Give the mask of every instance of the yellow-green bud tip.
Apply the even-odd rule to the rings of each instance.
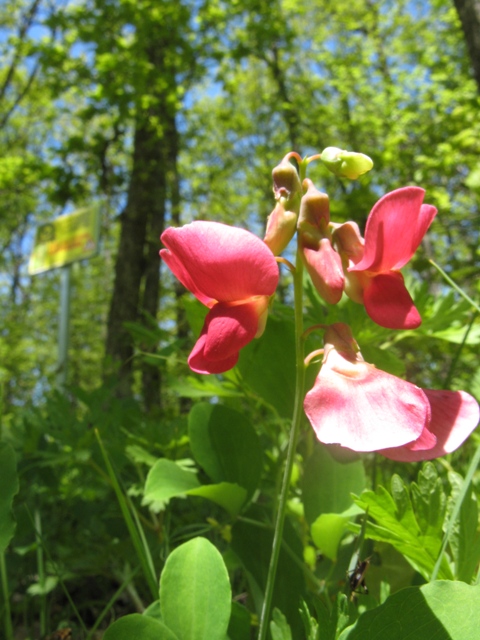
[[[334,147],[327,147],[321,154],[320,159],[331,172],[340,177],[345,177],[353,180],[371,170],[373,166],[373,162],[370,157],[361,153],[351,152]]]

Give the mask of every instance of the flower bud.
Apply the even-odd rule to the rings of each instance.
[[[318,238],[324,237],[330,221],[329,204],[329,200],[328,195],[319,191],[310,179],[304,179],[303,186],[308,188],[300,203],[300,212],[297,227],[299,231]]]
[[[330,171],[339,177],[345,177],[351,179],[356,179],[373,168],[373,161],[366,155],[361,153],[351,152],[334,147],[327,147],[321,154],[320,159]]]
[[[271,250],[274,255],[280,255],[285,249],[294,235],[296,230],[297,214],[291,211],[286,211],[282,203],[278,202],[275,208],[268,218],[264,241]]]
[[[276,200],[282,200],[286,209],[297,212],[302,192],[302,188],[297,170],[289,161],[287,156],[272,170],[274,195]]]
[[[310,179],[305,179],[303,185],[307,190],[301,201],[299,219],[297,225],[299,237],[299,245],[303,262],[317,291],[326,302],[332,304],[338,303],[341,298],[344,286],[344,277],[342,267],[341,257],[334,249],[331,243],[329,225],[330,220],[328,195],[317,190]]]

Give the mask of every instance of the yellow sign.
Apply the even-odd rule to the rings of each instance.
[[[59,217],[47,223],[41,225],[37,228],[33,250],[29,261],[28,274],[35,275],[80,260],[89,258],[97,253],[99,241],[99,206],[92,206]]]

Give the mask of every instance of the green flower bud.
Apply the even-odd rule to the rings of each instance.
[[[351,152],[334,147],[327,147],[321,154],[320,159],[330,171],[339,177],[345,177],[351,179],[355,179],[372,169],[373,165],[371,158],[366,155],[361,153]]]
[[[281,200],[286,209],[298,213],[298,209],[302,192],[302,187],[298,173],[294,166],[290,163],[287,155],[278,166],[274,168],[272,172],[273,180],[273,188],[275,197],[277,201]]]
[[[297,214],[291,211],[286,211],[282,203],[279,202],[268,218],[264,241],[275,256],[280,255],[285,249],[294,235],[296,230]]]
[[[329,199],[327,194],[321,192],[316,188],[311,180],[307,178],[303,182],[303,186],[307,188],[305,195],[301,198],[300,211],[297,227],[300,232],[307,235],[312,235],[318,239],[327,235],[327,229],[330,221],[329,204]]]

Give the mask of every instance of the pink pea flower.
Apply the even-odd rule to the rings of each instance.
[[[160,255],[180,282],[201,302],[210,309],[206,317],[201,334],[188,359],[189,367],[197,373],[222,373],[234,367],[238,359],[240,350],[254,338],[262,334],[265,326],[270,298],[275,291],[279,277],[278,265],[271,251],[263,241],[248,231],[215,222],[197,221],[178,228],[167,228],[160,238],[166,248],[160,251]]]
[[[473,397],[462,391],[446,391],[424,390],[406,381],[378,369],[373,365],[365,362],[348,326],[340,322],[326,327],[324,340],[325,344],[323,364],[312,389],[307,393],[304,404],[305,412],[320,441],[326,444],[335,444],[359,452],[377,451],[390,459],[407,462],[433,459],[451,452],[458,448],[476,427],[479,420],[479,405]]]
[[[342,296],[345,281],[342,266],[342,260],[340,256],[334,249],[331,243],[329,200],[328,195],[317,190],[311,180],[305,179],[302,186],[307,189],[301,201],[297,226],[298,230],[300,254],[314,286],[322,298],[330,304],[337,304]]]
[[[364,241],[361,237],[357,225],[350,223],[338,226],[334,233],[334,241],[347,269],[347,283],[345,291],[354,301],[363,303],[369,316],[379,325],[391,329],[415,329],[421,324],[421,318],[404,284],[404,280],[400,270],[413,256],[437,212],[434,206],[422,203],[425,191],[418,187],[411,186],[398,189],[383,196],[374,206],[367,220]]]

